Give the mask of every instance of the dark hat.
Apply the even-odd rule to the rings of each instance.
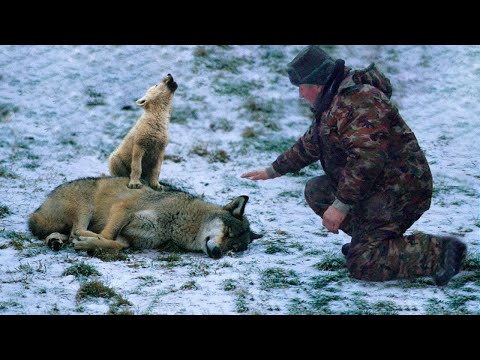
[[[296,86],[303,84],[313,84],[324,85],[333,71],[335,64],[335,60],[317,46],[311,45],[304,49],[288,64],[287,69],[291,83]]]

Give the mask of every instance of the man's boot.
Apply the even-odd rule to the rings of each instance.
[[[457,274],[460,270],[461,264],[466,254],[466,244],[454,237],[436,237],[443,240],[443,249],[439,264],[437,269],[433,277],[434,281],[437,286],[443,286],[447,284],[453,276]]]
[[[351,243],[347,243],[342,246],[341,251],[344,256],[347,256],[348,254],[349,248],[350,250]]]

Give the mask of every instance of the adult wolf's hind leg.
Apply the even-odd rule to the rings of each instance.
[[[68,242],[69,238],[67,235],[61,234],[57,232],[55,232],[46,237],[45,240],[46,245],[51,248],[55,251],[59,251],[64,245],[64,244]]]

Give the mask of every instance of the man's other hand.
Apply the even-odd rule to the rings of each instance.
[[[348,215],[338,210],[334,207],[331,205],[325,212],[323,215],[323,220],[322,224],[331,232],[337,234],[338,234],[338,230],[340,226],[346,217]]]

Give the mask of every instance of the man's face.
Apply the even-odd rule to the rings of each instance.
[[[322,90],[324,86],[324,85],[305,84],[301,84],[300,86],[299,84],[299,97],[307,100],[313,108],[316,99]]]

